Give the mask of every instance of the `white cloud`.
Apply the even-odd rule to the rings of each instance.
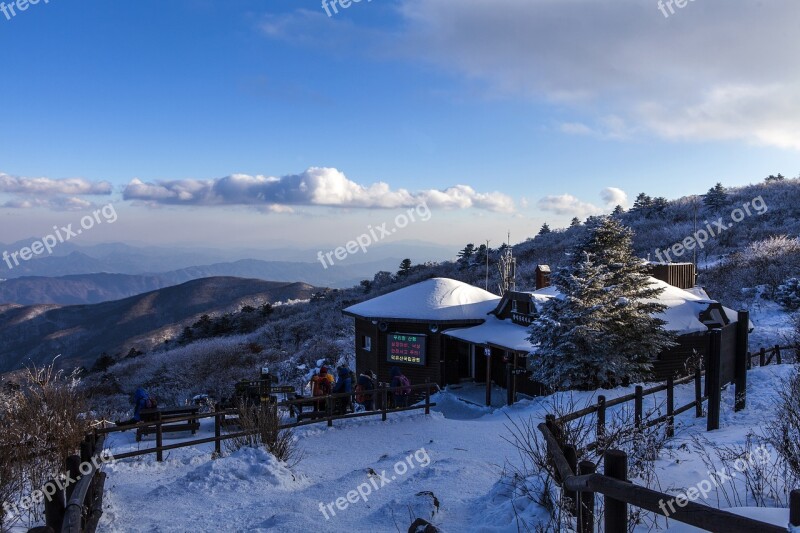
[[[800,16],[800,3],[795,0],[771,0],[767,2],[732,2],[728,0],[706,0],[690,3],[666,19],[657,8],[657,3],[637,0],[476,0],[404,0],[400,6],[405,32],[397,49],[488,84],[495,93],[556,102],[569,106],[584,117],[559,125],[564,133],[626,139],[633,133],[648,133],[669,139],[694,140],[731,140],[800,150],[800,56],[795,24]]]
[[[588,202],[583,201],[570,194],[554,195],[543,197],[537,203],[539,209],[562,215],[576,216],[580,218],[604,213],[609,211],[617,205],[627,205],[627,193],[618,188],[612,187],[608,187],[600,191],[600,196],[606,207],[600,207]]]
[[[554,212],[559,215],[566,215],[583,217],[600,213],[600,209],[596,206],[590,203],[584,202],[569,194],[557,195],[547,196],[539,200],[537,204],[540,209],[544,211]]]
[[[49,198],[16,198],[5,202],[1,206],[6,208],[23,209],[43,208],[55,211],[76,211],[85,210],[95,207],[97,205],[82,198],[74,197],[51,197]]]
[[[607,187],[601,191],[600,196],[607,207],[613,208],[620,204],[623,207],[627,207],[628,197],[627,193],[621,189],[614,187]]]
[[[387,183],[379,182],[368,185],[361,185],[347,178],[344,173],[334,168],[311,167],[303,173],[279,177],[254,176],[237,174],[214,180],[181,180],[146,183],[138,179],[132,180],[124,190],[124,199],[171,205],[242,205],[259,206],[273,212],[288,212],[291,206],[322,206],[356,208],[389,208],[412,207],[424,202],[431,208],[456,209],[475,208],[498,212],[514,212],[514,201],[508,196],[498,192],[481,193],[466,185],[456,185],[443,190],[430,189],[413,193],[405,189],[392,190]]]
[[[79,178],[60,179],[40,178],[30,178],[13,176],[0,172],[0,193],[22,194],[42,196],[57,195],[108,195],[112,193],[112,185],[107,181],[94,182]]]

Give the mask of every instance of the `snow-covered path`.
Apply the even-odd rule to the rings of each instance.
[[[431,508],[430,497],[416,495],[429,490],[441,503],[434,521],[448,532],[518,532],[515,516],[500,480],[505,462],[519,463],[516,450],[503,437],[507,437],[509,420],[543,419],[549,400],[544,398],[521,402],[514,406],[490,409],[462,401],[449,391],[436,396],[439,411],[427,416],[420,412],[391,414],[386,423],[378,417],[335,422],[333,429],[319,424],[296,431],[306,458],[290,471],[260,450],[244,449],[212,462],[210,445],[171,451],[160,465],[153,455],[108,465],[107,494],[100,531],[270,531],[291,532],[326,531],[406,531],[414,516],[424,516]],[[691,411],[678,418],[676,439],[657,466],[662,489],[687,487],[702,479],[707,470],[694,453],[679,446],[693,433],[702,433],[715,443],[740,443],[749,429],[757,428],[771,410],[773,385],[790,367],[770,367],[751,371],[747,412],[732,413],[732,387],[725,393],[721,431],[705,434],[705,418],[695,419]],[[380,487],[368,494],[366,502],[359,498],[340,511],[334,503],[359,487]],[[118,453],[136,448],[131,432],[115,434],[110,446]],[[693,383],[676,388],[676,405],[682,405],[693,398]],[[593,393],[574,393],[576,409],[595,399]],[[631,387],[602,392],[609,398],[631,392]],[[385,470],[388,483],[381,487],[380,478],[370,475],[370,469],[379,474]],[[205,422],[201,434],[212,434],[210,421]],[[399,462],[409,467],[400,475],[394,468]],[[520,509],[530,520],[536,509]],[[330,505],[325,517],[319,505]],[[464,397],[479,391],[458,391]]]

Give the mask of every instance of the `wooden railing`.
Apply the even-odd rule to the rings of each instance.
[[[163,452],[197,445],[215,443],[215,453],[221,453],[221,443],[227,440],[258,434],[257,429],[223,433],[223,422],[227,416],[235,416],[239,414],[237,408],[202,414],[194,414],[163,421],[146,422],[118,427],[99,428],[94,431],[98,435],[138,429],[142,427],[155,428],[156,440],[155,446],[129,452],[114,455],[114,459],[118,460],[155,453],[157,461],[163,461]],[[279,407],[306,406],[315,403],[324,405],[326,409],[317,411],[312,419],[292,422],[279,425],[279,430],[291,429],[313,424],[326,423],[330,428],[334,421],[371,416],[381,416],[382,420],[386,421],[389,413],[394,413],[415,410],[424,410],[425,414],[430,414],[430,409],[437,405],[431,402],[431,390],[438,390],[438,384],[426,383],[411,386],[411,397],[421,397],[419,404],[406,407],[389,408],[389,395],[401,391],[402,387],[384,387],[361,393],[339,393],[316,397],[282,401],[275,404]],[[191,440],[167,445],[163,443],[163,426],[178,423],[214,417],[215,436]],[[373,394],[373,400],[379,400],[377,409],[370,411],[335,414],[334,405],[338,399],[353,399],[358,394]]]
[[[630,431],[666,424],[666,436],[674,435],[674,417],[695,407],[695,417],[703,417],[703,401],[709,400],[709,395],[701,395],[703,372],[697,371],[694,375],[676,380],[670,379],[664,384],[645,389],[638,385],[634,393],[608,400],[603,396],[599,396],[596,404],[558,418],[549,414],[545,421],[537,426],[544,438],[555,473],[556,481],[573,504],[571,510],[576,519],[579,533],[594,533],[595,515],[595,498],[597,494],[604,497],[604,533],[628,533],[628,504],[665,517],[663,502],[673,500],[675,496],[636,485],[627,480],[627,456],[623,451],[611,449],[603,450],[604,474],[596,473],[596,463],[589,461],[578,462],[579,452],[596,450],[604,444],[607,408],[634,401],[634,424]],[[714,532],[735,533],[785,533],[788,529],[689,501],[683,506],[676,506],[668,518]],[[590,415],[596,415],[596,439],[579,450],[565,442],[563,425]],[[643,420],[643,398],[666,390],[666,414],[647,421]],[[782,362],[781,352],[794,348],[776,346],[768,350],[762,349],[756,354],[747,353],[747,368],[752,368],[752,359],[758,356],[760,366]],[[695,400],[678,408],[674,408],[674,385],[695,382]],[[790,492],[790,525],[800,527],[800,489]],[[736,379],[737,408],[743,408],[741,384],[746,384],[746,379]],[[710,396],[719,396],[719,391],[712,388]]]
[[[103,462],[102,454],[104,437],[91,434],[85,437],[80,446],[80,455],[69,456],[66,460],[66,480],[51,480],[45,485],[53,487],[53,494],[47,492],[44,501],[46,526],[57,532],[68,533],[94,533],[102,513],[102,497],[106,474],[97,467]]]

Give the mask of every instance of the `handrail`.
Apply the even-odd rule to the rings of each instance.
[[[88,473],[81,475],[77,482],[69,499],[66,503],[65,511],[61,529],[61,533],[80,533],[84,532],[83,521],[84,510],[87,504],[86,500],[90,490],[95,482],[95,477],[99,470],[95,462],[90,460],[85,463],[90,465],[90,469]],[[94,444],[93,448],[102,448],[104,438],[102,437]],[[95,457],[93,449],[91,460]]]
[[[537,427],[545,439],[549,453],[558,472],[564,489],[568,491],[597,493],[621,502],[635,506],[665,517],[663,503],[674,500],[675,496],[596,473],[584,475],[576,475],[572,470],[557,440],[545,423],[540,423]],[[786,533],[786,528],[777,526],[694,502],[688,501],[685,505],[670,507],[670,511],[674,510],[669,517],[680,522],[711,531],[724,531],[728,533],[749,533],[753,531],[764,533]]]
[[[544,437],[548,453],[563,490],[569,492],[601,494],[607,498],[631,505],[680,522],[711,531],[724,531],[728,533],[747,533],[753,531],[764,533],[786,533],[786,528],[777,526],[691,501],[687,501],[683,506],[670,506],[670,514],[666,513],[664,502],[674,501],[676,496],[657,491],[598,473],[579,475],[573,470],[558,439],[553,433],[549,424],[562,424],[599,412],[600,407],[598,403],[556,419],[550,415],[547,423],[541,423],[536,427]],[[602,410],[669,389],[669,382],[651,388],[602,402]],[[651,427],[666,422],[709,398],[706,394],[681,407],[675,409],[669,414],[646,421],[640,421],[642,427]],[[763,349],[753,355],[748,351],[749,359],[768,353],[773,354],[797,348],[775,346],[769,350]],[[800,498],[792,494],[792,516],[800,516]],[[690,382],[698,377],[694,375],[672,381],[673,386]],[[597,449],[598,442],[587,445],[585,449]]]

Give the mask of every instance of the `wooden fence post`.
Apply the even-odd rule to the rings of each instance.
[[[706,392],[708,396],[708,408],[707,431],[717,430],[720,426],[721,385],[720,380],[721,350],[721,329],[718,328],[711,331],[710,338],[709,363],[706,376],[707,380]]]
[[[796,489],[790,493],[790,525],[794,527],[800,527],[800,490]]]
[[[45,497],[44,505],[45,509],[45,517],[46,525],[50,527],[55,531],[60,531],[62,526],[65,512],[65,496],[64,491],[58,483],[54,480],[50,480],[48,484],[55,488],[54,494]]]
[[[66,465],[66,469],[71,479],[76,480],[80,475],[80,470],[81,460],[80,456],[76,455],[72,455],[67,458]],[[65,500],[68,501],[71,497],[75,487],[75,483],[72,483],[66,486],[66,491]]]
[[[761,347],[759,354],[759,366],[761,366],[762,367],[766,365],[766,351],[764,347]]]
[[[579,497],[580,501],[578,516],[578,533],[594,533],[594,518],[595,496],[593,492],[586,491],[580,493]],[[578,475],[587,475],[595,473],[596,469],[596,465],[591,461],[581,461],[578,466]]]
[[[160,419],[157,421],[156,432],[156,444],[157,450],[156,454],[158,463],[163,461],[163,450],[161,449],[163,445],[163,435],[162,422]]]
[[[782,359],[781,355],[780,346],[776,345],[774,349],[775,351],[776,363],[780,365],[781,363],[782,365]]]
[[[221,456],[221,415],[217,405],[215,415],[215,453],[217,457]]]
[[[643,409],[643,388],[640,384],[635,387],[635,397],[634,401],[635,407],[635,426],[636,430],[640,430],[642,425]]]
[[[84,439],[80,444],[80,458],[82,463],[86,463],[90,461],[92,456],[91,455],[91,445],[88,439],[84,438]]]
[[[425,414],[428,415],[430,414],[430,391],[431,387],[430,384],[429,379],[426,379],[425,400]]]
[[[741,309],[738,313],[738,319],[736,329],[735,375],[735,411],[739,411],[745,409],[746,405],[747,372],[747,353],[748,341],[749,319],[749,312]]]
[[[576,473],[578,463],[577,456],[577,452],[574,446],[570,445],[565,445],[563,449],[565,457],[572,473]],[[568,506],[569,513],[573,516],[577,516],[578,502],[579,493],[576,491],[568,491],[564,494],[571,500]]]
[[[383,387],[381,391],[382,403],[382,421],[387,421],[388,399],[388,392],[386,387]]]
[[[333,427],[333,401],[329,394],[326,398],[327,427]]]
[[[674,435],[674,378],[670,376],[667,379],[667,406],[666,437],[671,439]]]
[[[699,369],[695,369],[695,397],[696,405],[695,403],[696,418],[701,418],[703,415],[703,406],[702,383],[702,371]]]
[[[747,352],[746,361],[746,366],[747,370],[753,369],[752,368],[752,355],[750,351]]]
[[[606,409],[606,397],[603,395],[599,395],[597,401],[597,422],[596,439],[599,445],[604,441],[605,435]]]
[[[627,504],[604,495],[605,509],[604,529],[605,533],[627,533]],[[623,481],[627,481],[627,456],[624,451],[616,450],[607,450],[604,455],[604,474],[608,477]]]

